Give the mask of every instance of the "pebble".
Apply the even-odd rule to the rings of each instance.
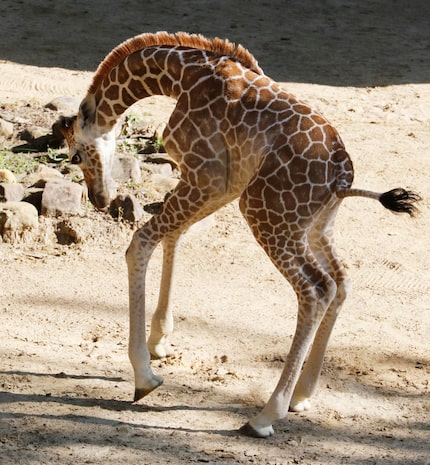
[[[6,139],[12,136],[13,135],[14,127],[13,123],[12,123],[1,118],[0,119],[0,137],[6,138]]]
[[[17,183],[17,180],[15,176],[10,170],[6,169],[0,169],[0,182],[3,183]]]

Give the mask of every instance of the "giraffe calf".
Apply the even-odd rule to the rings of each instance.
[[[286,91],[264,73],[251,53],[227,41],[182,33],[172,34],[162,32],[134,37],[115,48],[99,66],[77,116],[61,120],[60,128],[69,145],[71,162],[79,165],[83,172],[91,201],[98,209],[106,209],[111,199],[111,171],[115,148],[115,127],[121,115],[135,102],[152,95],[166,95],[178,100],[162,137],[166,151],[179,167],[181,174],[178,184],[162,203],[153,204],[150,208],[155,215],[135,233],[126,254],[128,268],[130,323],[129,355],[135,376],[135,402],[162,384],[162,378],[152,372],[150,356],[163,357],[173,354],[169,339],[173,330],[173,315],[170,307],[171,285],[178,239],[192,225],[238,197],[241,211],[257,241],[296,292],[298,304],[297,327],[279,382],[264,408],[240,429],[245,434],[262,438],[273,434],[273,423],[285,417],[290,408],[296,411],[310,408],[310,398],[315,392],[329,338],[341,307],[348,293],[349,285],[344,266],[337,256],[333,240],[333,226],[336,213],[343,199],[350,196],[362,196],[377,200],[388,209],[413,215],[419,195],[399,188],[381,194],[351,187],[354,173],[351,160],[338,133],[322,115]],[[159,242],[163,247],[163,266],[158,305],[153,316],[148,342],[145,333],[145,283],[148,261]]]

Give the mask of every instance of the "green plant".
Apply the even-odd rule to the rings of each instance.
[[[0,151],[0,168],[4,169],[8,169],[15,174],[30,173],[34,172],[39,163],[33,156],[25,153],[13,153],[5,148]]]
[[[142,117],[138,114],[134,112],[130,112],[125,118],[124,122],[121,128],[121,135],[128,137],[132,135],[134,131],[134,126],[138,123],[142,121]]]
[[[48,161],[56,163],[61,163],[66,160],[67,160],[68,156],[68,155],[61,151],[57,149],[53,149],[49,147],[48,146],[47,157]]]
[[[165,151],[162,137],[158,135],[159,134],[155,131],[152,136],[149,137],[145,139],[145,143],[142,150],[139,152],[142,153],[148,154],[155,153],[165,153]]]
[[[133,139],[121,137],[117,141],[117,145],[118,151],[130,154],[134,156],[136,156],[138,152],[139,149],[137,145]]]
[[[163,139],[155,133],[153,139],[152,143],[154,148],[155,153],[160,153],[164,152]]]

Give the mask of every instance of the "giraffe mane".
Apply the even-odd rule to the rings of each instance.
[[[243,65],[258,74],[264,74],[259,66],[257,61],[251,53],[241,45],[236,45],[228,40],[218,38],[210,39],[198,34],[191,34],[180,32],[173,34],[165,32],[158,32],[156,33],[144,33],[127,40],[119,45],[108,54],[98,67],[88,91],[90,93],[94,93],[104,79],[111,70],[125,59],[130,54],[148,47],[165,45],[170,46],[179,46],[200,49],[214,53],[218,55],[225,55],[237,60]]]

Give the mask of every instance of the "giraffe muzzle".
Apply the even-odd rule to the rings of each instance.
[[[109,194],[89,191],[88,195],[91,202],[97,209],[102,211],[106,210],[109,205],[110,201],[110,197]]]

